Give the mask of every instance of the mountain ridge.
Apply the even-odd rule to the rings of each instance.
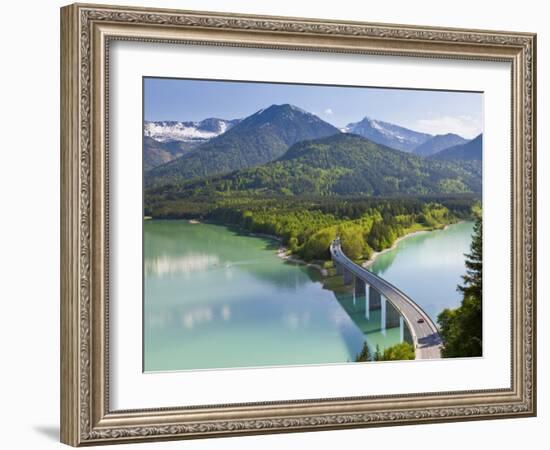
[[[189,182],[169,188],[169,192],[183,198],[198,195],[228,194],[241,195],[278,195],[295,196],[306,195],[337,196],[360,195],[378,196],[398,194],[417,194],[481,192],[480,164],[475,161],[454,162],[431,160],[380,145],[358,135],[341,133],[318,139],[302,141],[295,144],[280,158],[260,166],[239,170],[226,174]]]
[[[445,134],[440,134],[436,135],[429,139],[425,142],[412,150],[412,153],[425,157],[440,152],[440,151],[450,147],[463,144],[469,141],[458,134],[452,133],[447,133]]]
[[[164,121],[144,121],[144,136],[150,137],[159,142],[174,141],[208,140],[221,134],[240,122],[242,119],[234,119],[230,120],[212,117],[197,121],[174,121],[170,120]]]
[[[374,119],[367,116],[360,121],[349,123],[343,130],[362,136],[376,143],[406,152],[410,152],[416,147],[422,144],[432,137],[432,135],[415,131],[392,123]]]
[[[211,139],[223,133],[238,123],[241,119],[228,120],[216,118],[207,118],[200,121],[144,121],[143,152],[144,170],[146,171],[169,162],[179,157]]]
[[[450,147],[432,155],[429,158],[442,161],[461,160],[471,160],[482,161],[483,138],[483,134],[481,133],[473,139],[463,144]]]
[[[224,133],[199,146],[189,153],[149,171],[146,178],[148,183],[162,182],[163,178],[172,182],[180,182],[195,178],[205,177],[263,164],[276,159],[283,155],[290,146],[299,141],[322,137],[340,133],[338,129],[311,113],[289,104],[272,105],[245,118]]]

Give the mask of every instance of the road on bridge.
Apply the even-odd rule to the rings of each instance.
[[[441,347],[442,341],[436,326],[429,316],[416,303],[400,290],[382,278],[355,263],[344,254],[338,238],[331,243],[330,250],[333,260],[342,267],[361,279],[381,294],[400,312],[408,326],[411,333],[416,350],[416,359],[434,359],[441,358]]]

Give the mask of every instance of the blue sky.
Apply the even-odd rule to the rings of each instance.
[[[483,97],[481,93],[357,87],[323,86],[287,84],[152,78],[144,78],[144,112],[145,120],[197,121],[210,117],[229,119],[242,118],[273,104],[291,103],[316,115],[339,128],[360,120],[366,116],[404,126],[414,130],[433,134],[456,133],[467,138],[473,138],[483,130]]]

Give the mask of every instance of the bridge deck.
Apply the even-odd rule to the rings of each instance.
[[[416,349],[416,359],[434,359],[441,358],[441,339],[437,327],[431,319],[416,303],[400,290],[382,278],[355,263],[344,254],[337,239],[331,245],[330,249],[332,257],[336,262],[371,286],[382,295],[400,312],[408,326],[413,338]]]

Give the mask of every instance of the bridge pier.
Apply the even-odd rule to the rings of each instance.
[[[375,310],[380,309],[381,305],[381,296],[379,292],[375,290],[371,285],[369,288],[370,306],[370,310]]]
[[[409,328],[405,323],[404,318],[403,321],[404,324],[403,329],[403,341],[408,343],[414,346],[414,344],[412,336]]]
[[[335,271],[343,277],[344,285],[353,286],[353,307],[348,302],[345,306],[346,310],[353,314],[359,312],[362,304],[357,304],[358,298],[360,303],[364,292],[365,310],[365,318],[369,321],[372,311],[376,322],[380,321],[379,330],[385,335],[388,327],[394,328],[399,327],[399,341],[411,343],[417,349],[416,358],[423,359],[428,359],[441,357],[439,347],[441,339],[435,324],[418,306],[414,301],[387,281],[350,260],[343,252],[338,237],[331,244],[330,249]],[[430,337],[428,344],[419,347],[418,343]],[[425,321],[429,327],[417,325]],[[365,322],[358,321],[358,325],[362,326]],[[406,311],[405,315],[401,316],[400,311]],[[415,309],[408,308],[411,304]],[[378,310],[381,318],[378,318]]]
[[[386,313],[386,327],[389,328],[394,328],[399,326],[400,324],[400,319],[401,315],[400,314],[394,306],[389,302],[388,301],[386,308],[387,308]]]
[[[365,281],[365,318],[368,319],[370,318],[370,287]]]
[[[358,295],[363,294],[365,293],[366,287],[366,283],[360,278],[356,276],[354,276],[354,278],[355,290]]]
[[[346,285],[350,285],[354,281],[354,277],[352,273],[344,268],[343,269],[343,274],[344,284]]]
[[[382,333],[385,334],[386,332],[386,315],[387,311],[386,310],[387,306],[387,302],[385,297],[381,295],[381,307],[380,324],[380,328]]]

